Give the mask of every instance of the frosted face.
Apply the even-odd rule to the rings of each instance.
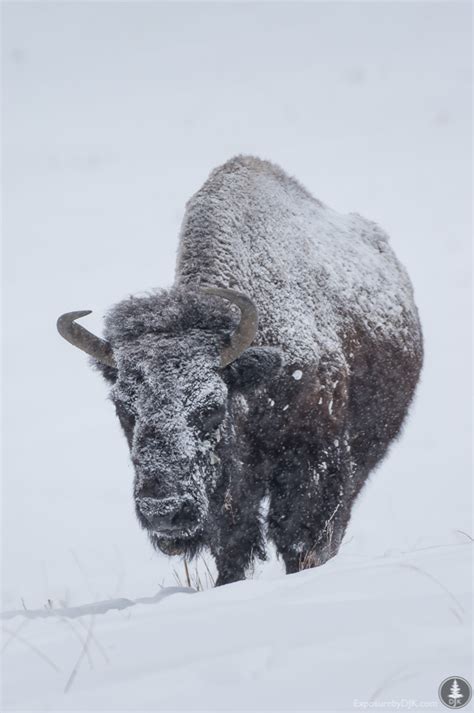
[[[220,449],[226,422],[228,390],[217,369],[215,356],[191,337],[186,340],[148,336],[118,353],[118,377],[112,389],[111,396],[128,442],[135,470],[134,493],[137,515],[142,526],[147,529],[157,546],[168,551],[170,543],[195,537],[202,529],[208,513],[209,497],[215,488],[221,472]]]

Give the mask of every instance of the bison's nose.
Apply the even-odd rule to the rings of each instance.
[[[148,523],[151,529],[157,532],[172,532],[178,530],[185,530],[196,523],[197,515],[197,509],[189,499],[175,498],[158,499],[145,497],[136,502],[141,513]]]

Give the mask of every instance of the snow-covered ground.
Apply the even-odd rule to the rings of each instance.
[[[4,453],[2,543],[2,611],[67,607],[62,617],[5,620],[4,707],[23,710],[258,709],[353,710],[353,701],[437,700],[437,685],[451,673],[469,678],[468,610],[471,567],[472,505],[470,473],[470,176],[471,132],[470,5],[455,3],[4,3],[3,216],[4,250]],[[54,323],[60,312],[93,308],[87,327],[99,333],[105,308],[128,294],[171,284],[179,226],[185,202],[215,166],[241,151],[271,159],[299,178],[315,195],[339,211],[356,211],[381,223],[412,276],[425,334],[426,361],[422,382],[404,433],[359,499],[340,555],[321,569],[284,578],[278,561],[258,566],[253,580],[193,595],[177,593],[105,613],[95,606],[76,619],[66,618],[85,602],[149,597],[176,585],[173,569],[183,578],[182,563],[154,554],[136,523],[131,500],[132,472],[125,443],[100,378],[87,367],[87,359],[58,337]]]
[[[442,707],[437,698],[438,684],[451,673],[470,678],[469,593],[465,574],[472,550],[466,542],[458,545],[426,549],[403,556],[374,558],[341,557],[322,568],[271,581],[247,581],[195,594],[164,590],[156,601],[102,614],[84,606],[80,618],[58,616],[28,621],[20,616],[4,623],[9,632],[5,640],[5,706],[10,710],[218,710],[314,711],[355,710],[378,701],[411,701],[430,710]],[[442,581],[448,571],[452,575],[447,587]],[[124,606],[121,601],[109,605]]]

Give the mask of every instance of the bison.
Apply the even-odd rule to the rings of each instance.
[[[75,322],[90,311],[70,312],[59,317],[58,330],[64,338],[87,353],[110,385],[110,394],[129,446],[135,473],[133,493],[137,517],[154,547],[168,555],[194,556],[206,546],[215,558],[219,585],[242,579],[255,558],[265,558],[265,543],[272,540],[289,573],[323,564],[338,552],[358,493],[401,429],[418,381],[423,357],[422,335],[410,281],[379,226],[355,213],[341,215],[313,197],[302,185],[272,163],[253,157],[237,156],[215,170],[187,204],[180,236],[175,279],[172,288],[121,301],[106,314],[104,339],[100,339]]]

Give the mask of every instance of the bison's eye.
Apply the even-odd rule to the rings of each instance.
[[[221,424],[224,419],[226,410],[224,405],[217,405],[215,406],[210,406],[206,407],[201,411],[199,420],[202,431],[208,433],[216,429]]]

